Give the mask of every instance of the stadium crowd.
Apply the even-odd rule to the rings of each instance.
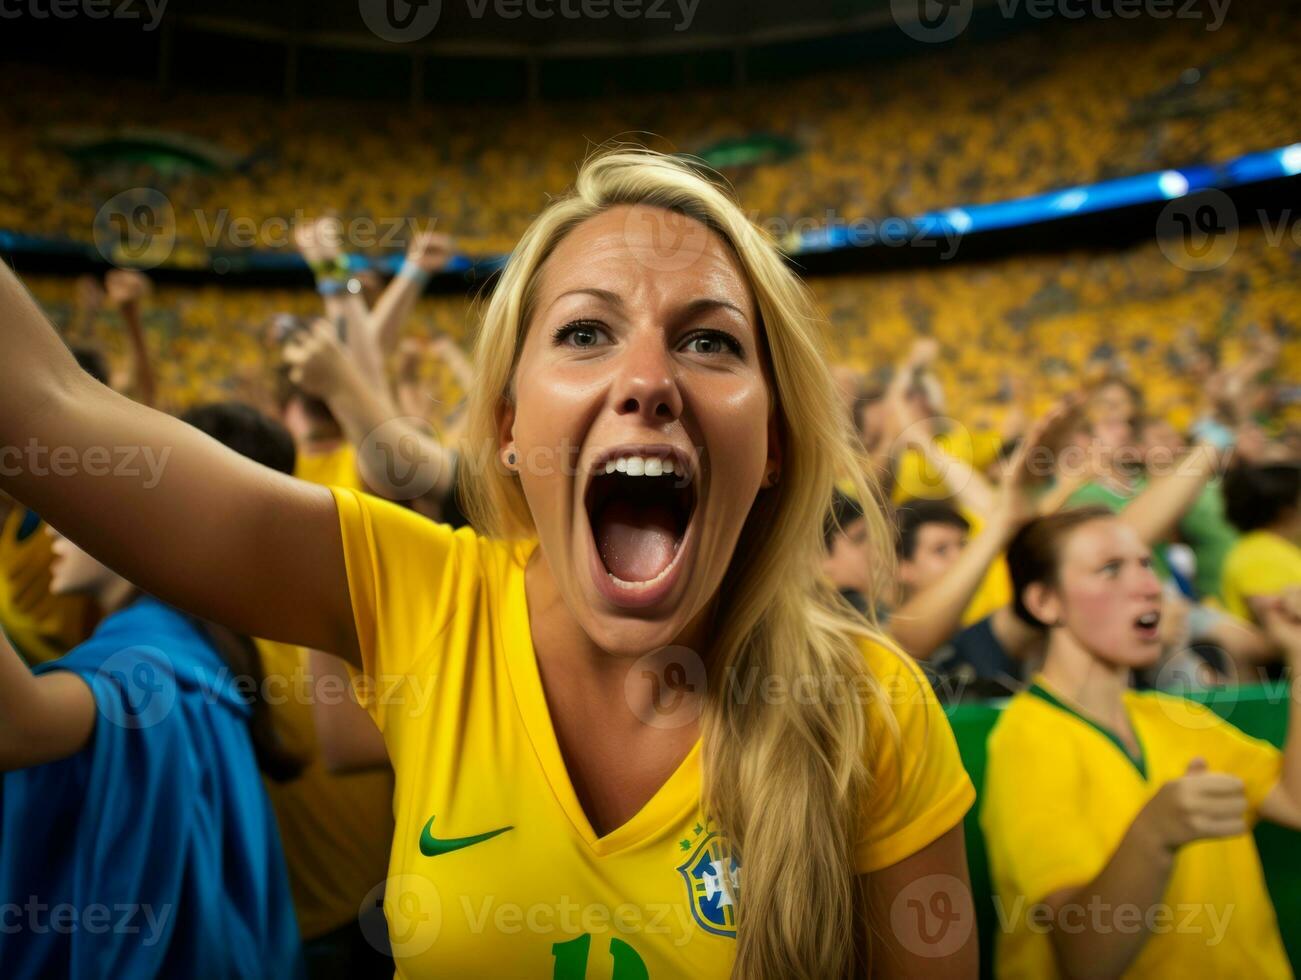
[[[853,315],[866,288],[877,298],[880,346],[869,353],[866,335],[852,338],[835,373],[845,423],[856,433],[882,499],[863,500],[847,480],[827,507],[824,571],[828,582],[915,658],[945,704],[1044,688],[1041,673],[1054,641],[1031,597],[1055,545],[1027,537],[1027,528],[1049,527],[1062,539],[1089,522],[1150,580],[1139,632],[1158,653],[1134,665],[1137,688],[1189,692],[1278,678],[1297,649],[1296,604],[1301,591],[1301,440],[1283,380],[1295,376],[1295,344],[1286,358],[1288,285],[1254,273],[1243,282],[1234,316],[1258,328],[1217,333],[1203,329],[1205,295],[1140,250],[1121,259],[1068,259],[1051,275],[1027,260],[1000,272],[943,270],[924,294],[908,280],[869,285],[850,280],[817,283],[832,324]],[[303,224],[295,239],[318,277],[319,295],[159,290],[140,272],[121,270],[76,282],[74,295],[48,303],[85,370],[138,401],[173,411],[254,458],[309,480],[386,496],[433,520],[465,525],[458,475],[459,436],[475,367],[456,340],[469,313],[463,302],[420,300],[423,286],[448,260],[456,243],[438,232],[417,236],[398,275],[371,296],[348,290],[331,217]],[[280,830],[298,922],[314,975],[375,968],[383,959],[365,937],[356,910],[383,875],[392,825],[387,750],[354,698],[310,705],[291,698],[271,711],[277,739],[253,743]],[[0,626],[27,663],[47,666],[134,609],[143,617],[136,588],[57,535],[41,533],[37,513],[6,498],[0,554]],[[308,687],[334,676],[346,690],[353,673],[330,657],[259,639],[249,670]],[[1042,963],[1029,938],[1014,929],[1006,944],[1010,972]],[[882,506],[893,526],[893,555],[877,554],[867,515]],[[995,825],[987,830],[999,874],[1016,867]],[[1269,250],[1248,241],[1241,264],[1269,261]],[[1085,300],[1100,294],[1119,301],[1087,314]],[[1020,367],[1033,350],[1050,350],[1034,371]],[[1046,728],[1032,718],[1025,738]],[[37,281],[36,296],[56,294]]]
[[[185,206],[176,208],[177,256],[187,262],[206,263],[205,250],[225,247],[238,218],[265,229],[268,220],[335,208],[344,220],[370,219],[383,231],[401,216],[438,215],[469,255],[506,254],[553,189],[572,183],[574,149],[621,133],[640,142],[673,133],[672,150],[699,154],[716,144],[767,133],[795,143],[801,151],[789,158],[737,167],[729,174],[746,208],[778,234],[832,217],[846,222],[999,200],[1286,145],[1301,126],[1295,99],[1297,20],[1285,5],[1269,5],[1251,23],[1231,18],[1212,32],[1196,19],[1075,21],[988,44],[894,71],[855,71],[733,91],[704,91],[687,100],[646,98],[519,106],[391,106],[312,100],[290,103],[236,94],[217,101],[181,92],[160,100],[150,86],[125,81],[108,91],[92,82],[24,66],[2,67],[8,87],[41,93],[0,107],[0,148],[9,164],[0,178],[0,228],[91,241],[95,213],[114,194],[132,185],[158,188]],[[189,156],[215,156],[215,166],[185,167],[165,178],[140,159],[112,166],[91,151],[106,142],[146,142],[157,133],[185,134]],[[290,249],[286,236],[261,234],[259,246]],[[345,163],[359,157],[368,161],[364,172]]]
[[[57,77],[36,80],[42,97],[0,105],[0,228],[92,241],[96,209],[121,186],[161,187],[175,203],[176,264],[203,267],[230,242],[205,235],[216,214],[278,223],[315,278],[316,291],[168,285],[129,267],[75,279],[0,271],[0,973],[27,976],[275,976],[542,975],[505,927],[462,936],[449,913],[440,944],[419,945],[417,864],[512,832],[520,809],[554,832],[541,872],[524,846],[452,878],[465,906],[482,879],[653,906],[662,875],[630,833],[663,813],[674,898],[684,878],[701,942],[609,941],[618,977],[749,976],[835,976],[857,955],[824,946],[863,876],[906,888],[965,873],[960,824],[976,796],[942,712],[998,703],[978,819],[1000,909],[997,976],[1292,975],[1252,830],[1259,820],[1301,830],[1301,358],[1295,245],[1244,221],[1230,262],[1193,272],[1154,244],[810,279],[806,298],[777,254],[784,232],[810,217],[921,213],[1274,147],[1296,138],[1297,20],[1280,8],[1215,31],[1103,21],[1072,27],[1061,49],[1037,32],[955,52],[926,70],[840,74],[688,100],[341,112],[335,104],[176,96],[148,104],[148,123],[238,164],[165,175],[146,165],[106,168],[67,152],[136,131],[147,89],[91,90]],[[553,517],[500,489],[534,464],[484,436],[525,403],[581,414],[577,367],[626,309],[609,296],[626,281],[688,291],[693,273],[635,263],[630,223],[590,252],[616,272],[594,284],[566,249],[642,199],[708,217],[711,256],[768,304],[752,325],[794,454],[753,467],[758,495],[712,511],[721,594],[737,608],[767,587],[749,633],[719,650],[765,650],[763,629],[838,665],[837,628],[867,657],[845,675],[870,691],[867,726],[827,706],[720,716],[696,744],[637,718],[618,780],[596,777],[620,734],[593,686],[565,688],[581,659],[546,661],[542,649],[597,647],[608,621],[560,620],[573,596],[506,569],[522,536],[558,548]],[[658,501],[616,476],[673,478],[682,457],[658,451],[602,459],[606,487],[585,500],[612,596],[669,574],[699,492],[736,493],[736,473]],[[591,207],[539,244],[588,132],[672,132],[691,151],[763,131],[791,138],[803,152],[727,173],[744,214],[684,157],[607,151],[582,165]],[[126,896],[145,910],[149,934],[8,927],[22,896]],[[1246,736],[1195,700],[1262,686],[1290,691],[1284,748]],[[550,278],[567,274],[596,299],[550,338],[573,362],[547,365],[522,335]],[[872,935],[881,975],[914,975],[948,956],[968,976],[972,959],[909,948],[888,904]],[[1204,909],[1195,929],[1070,928],[1073,914],[1093,908]],[[457,256],[512,253],[511,265],[475,298],[425,292]],[[435,676],[440,719],[388,710],[373,686],[383,673]],[[747,403],[747,363],[694,380],[702,415]],[[555,929],[554,977],[581,977],[592,935]],[[701,364],[744,348],[712,321],[681,348]],[[344,227],[407,215],[393,244],[354,248]],[[752,498],[760,515],[801,513],[812,533],[739,523]],[[739,865],[718,848],[715,820],[751,833]],[[591,416],[650,414],[630,368],[628,398]],[[92,448],[137,476],[91,483]],[[756,911],[771,928],[737,932],[736,887]],[[517,808],[465,824],[467,796]],[[50,445],[81,448],[79,474],[64,479]],[[837,818],[856,790],[874,806],[860,823]],[[506,682],[532,690],[531,701],[487,706]],[[528,766],[560,770],[559,805]],[[765,533],[788,549],[756,575]],[[721,457],[759,430],[731,438],[695,448]],[[519,384],[525,358],[551,386]],[[398,249],[394,276],[365,267]]]

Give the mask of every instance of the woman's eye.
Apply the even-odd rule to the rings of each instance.
[[[564,325],[557,330],[554,335],[554,341],[557,345],[568,346],[581,349],[594,347],[598,345],[605,335],[604,329],[598,324],[591,322],[576,321]]]
[[[720,332],[702,332],[694,335],[688,339],[685,345],[686,349],[693,353],[710,355],[722,353],[730,353],[739,355],[741,351],[740,346],[734,339]]]

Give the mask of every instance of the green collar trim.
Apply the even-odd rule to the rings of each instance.
[[[1138,756],[1132,754],[1115,732],[1099,724],[1095,721],[1081,714],[1073,708],[1061,701],[1036,681],[1028,689],[1029,694],[1033,695],[1087,724],[1118,748],[1131,763],[1144,781],[1148,779],[1144,753],[1140,739]]]

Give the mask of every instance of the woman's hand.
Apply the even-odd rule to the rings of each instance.
[[[1058,430],[1074,409],[1073,403],[1068,398],[1056,405],[1033,424],[1009,458],[999,486],[991,519],[992,526],[1005,536],[1005,544],[1023,526],[1039,514],[1039,504],[1035,490],[1050,473],[1053,448],[1059,436]]]
[[[1152,841],[1168,851],[1174,852],[1186,844],[1197,840],[1233,837],[1247,832],[1247,803],[1243,781],[1236,776],[1209,771],[1204,760],[1197,758],[1190,763],[1184,776],[1166,782],[1143,808],[1136,820]]]
[[[342,225],[337,217],[327,215],[316,219],[305,221],[295,226],[293,234],[295,245],[306,262],[314,269],[321,264],[335,261],[342,252]]]
[[[298,331],[290,339],[283,349],[283,359],[290,369],[289,376],[291,382],[310,395],[327,401],[351,381],[350,375],[355,369],[339,341],[335,328],[324,319],[317,319],[311,326],[310,331]]]
[[[412,240],[405,257],[406,261],[428,275],[438,272],[446,266],[452,257],[453,239],[449,234],[430,231],[418,233]]]
[[[149,279],[138,271],[126,269],[114,269],[105,276],[106,293],[108,301],[113,307],[121,309],[130,306],[138,305],[143,298],[148,295],[152,288]]]

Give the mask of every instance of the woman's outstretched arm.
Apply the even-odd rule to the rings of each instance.
[[[194,613],[246,633],[327,650],[356,663],[359,659],[335,505],[329,492],[261,467],[180,421],[125,399],[84,374],[14,273],[0,261],[0,487],[33,508],[61,532],[145,590]]]

